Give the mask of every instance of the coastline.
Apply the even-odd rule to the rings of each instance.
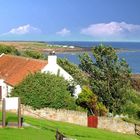
[[[52,44],[48,44],[47,42],[43,42],[29,41],[0,41],[0,45],[5,45],[14,47],[19,50],[23,51],[29,49],[29,50],[33,50],[47,53],[53,51],[55,51],[59,53],[63,53],[68,52],[66,53],[87,52],[91,52],[93,47],[83,47],[83,46],[70,44],[66,45]],[[117,52],[140,52],[140,49],[134,49],[136,48],[131,49],[123,48],[114,47],[114,48],[116,51]]]
[[[22,51],[26,50],[30,49],[28,50],[33,50],[43,52],[49,52],[54,51],[63,53],[64,52],[85,52],[83,51],[87,52],[90,52],[92,48],[90,47],[80,47],[76,46],[64,45],[52,45],[42,42],[22,42],[18,41],[20,42],[16,41],[18,42],[12,41],[14,42],[3,41],[5,42],[0,41],[0,45],[5,45],[14,47],[19,50]]]
[[[78,62],[77,58],[75,57],[81,53],[82,53],[86,52],[90,54],[92,53],[92,48],[94,47],[85,47],[78,45],[74,44],[70,44],[66,45],[67,44],[61,45],[54,45],[48,44],[45,42],[39,42],[31,41],[33,42],[21,41],[0,41],[0,46],[4,45],[14,47],[18,50],[22,52],[23,51],[28,50],[37,51],[48,54],[49,53],[52,51],[55,51],[59,56],[60,57],[67,57],[70,61],[75,62],[75,61]],[[140,47],[140,43],[138,44],[137,42],[137,46],[134,47],[135,44],[132,45],[132,43],[130,44],[125,44],[129,46],[128,48],[124,46],[124,48],[122,47],[114,47],[114,48],[119,56],[121,58],[125,58],[125,59],[128,63],[131,68],[132,72],[136,74],[137,72],[139,75],[140,71],[139,69],[140,67]],[[123,46],[121,43],[120,45],[116,45],[119,46]]]

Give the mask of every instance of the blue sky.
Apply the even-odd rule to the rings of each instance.
[[[28,40],[59,41],[140,41],[140,0],[0,0],[0,40]]]

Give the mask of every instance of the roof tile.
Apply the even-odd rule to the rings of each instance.
[[[42,69],[47,65],[47,61],[32,59],[23,57],[8,55],[2,55],[0,58],[0,78],[4,79],[9,85],[14,86],[23,80],[29,73],[33,73],[38,71],[42,71],[40,70]]]

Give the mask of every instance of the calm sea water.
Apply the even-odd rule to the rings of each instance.
[[[109,45],[115,48],[121,49],[125,49],[127,51],[119,52],[118,55],[120,58],[125,58],[125,59],[129,65],[133,73],[140,73],[140,42],[79,42],[73,41],[75,42],[70,42],[66,41],[64,42],[60,41],[62,42],[49,42],[50,44],[61,45],[73,46],[77,47],[75,46],[82,47],[93,47],[98,45],[102,43],[102,44]],[[57,56],[62,58],[66,58],[72,62],[76,64],[77,64],[81,63],[79,62],[79,58],[78,56],[82,53],[78,52],[80,53],[61,53],[57,54]],[[90,55],[92,54],[90,53],[89,53]]]

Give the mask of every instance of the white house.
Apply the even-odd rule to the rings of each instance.
[[[43,60],[39,60],[28,58],[16,56],[10,55],[1,54],[0,57],[0,99],[4,98],[9,94],[10,94],[12,88],[24,79],[29,73],[33,73],[39,71],[47,73],[48,72],[55,74],[59,74],[61,76],[65,79],[69,81],[73,80],[73,77],[61,67],[57,64],[57,56],[54,54],[48,56],[48,61]],[[78,84],[75,88],[75,90],[74,95],[76,96],[81,92],[81,88]]]

